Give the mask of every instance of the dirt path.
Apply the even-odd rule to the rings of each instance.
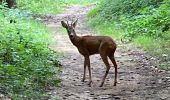
[[[58,14],[60,15],[46,17],[43,19],[52,34],[51,38],[53,41],[51,48],[62,53],[64,53],[64,57],[61,57],[60,61],[62,65],[62,72],[60,76],[62,82],[59,88],[54,90],[49,93],[51,96],[51,100],[56,100],[57,98],[60,100],[118,100],[170,100],[170,72],[160,71],[156,69],[156,59],[145,54],[131,45],[127,44],[118,43],[119,46],[116,52],[116,58],[119,67],[118,72],[119,83],[117,86],[113,86],[114,67],[112,67],[107,78],[103,87],[98,87],[99,83],[103,76],[105,71],[105,67],[101,59],[98,55],[91,56],[92,76],[93,83],[91,88],[87,86],[88,79],[88,75],[85,82],[80,82],[83,74],[83,57],[79,54],[77,50],[71,43],[65,31],[61,26],[60,21],[65,20],[76,17],[79,18],[79,22],[76,31],[79,35],[92,34],[94,33],[86,27],[86,13],[93,7],[89,6],[84,7],[82,6],[76,5],[74,6],[66,8],[63,14]]]

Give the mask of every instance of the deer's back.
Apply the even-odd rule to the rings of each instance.
[[[87,52],[91,55],[94,54],[99,53],[99,50],[102,46],[102,48],[111,49],[115,49],[116,47],[116,45],[112,38],[111,38],[107,36],[83,36],[81,41],[80,44],[81,45],[79,49],[81,50],[79,50],[80,54],[82,52]]]

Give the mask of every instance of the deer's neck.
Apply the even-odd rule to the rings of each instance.
[[[77,46],[80,45],[81,37],[76,35],[75,36],[71,38],[70,36],[70,39],[73,44],[73,45]]]

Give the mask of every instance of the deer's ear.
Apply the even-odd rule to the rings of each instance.
[[[68,28],[67,24],[63,21],[61,21],[61,23],[64,28]]]
[[[73,24],[74,29],[75,28],[77,24],[78,20],[78,18]]]

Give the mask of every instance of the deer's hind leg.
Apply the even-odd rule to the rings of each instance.
[[[109,56],[109,57],[113,64],[115,69],[115,75],[114,82],[114,86],[116,86],[117,82],[117,64],[114,56],[115,50],[113,50],[113,51]]]
[[[107,76],[110,69],[110,65],[108,61],[108,56],[107,58],[108,54],[107,51],[105,47],[101,47],[99,52],[102,59],[106,67],[106,70],[101,82],[102,83],[98,86],[102,87]]]

